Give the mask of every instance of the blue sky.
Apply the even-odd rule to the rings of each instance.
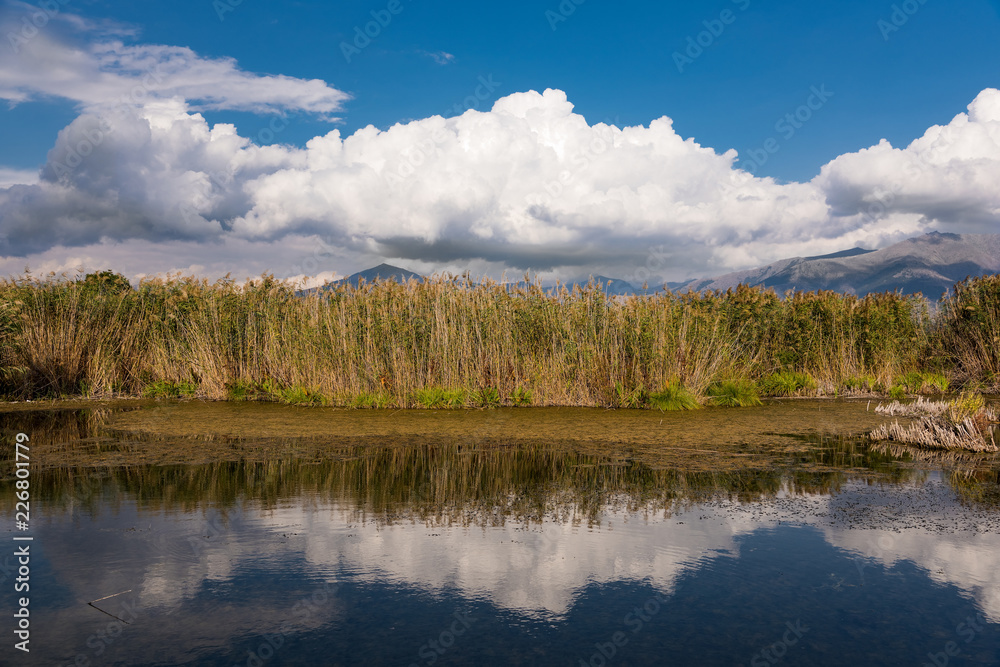
[[[270,114],[249,112],[245,102],[198,109],[208,124],[234,123],[239,134],[257,143],[299,146],[336,128],[344,138],[371,124],[380,130],[439,114],[454,118],[472,99],[479,111],[487,111],[503,96],[552,88],[561,91],[589,125],[646,126],[664,116],[671,118],[675,134],[722,154],[732,148],[740,153],[733,165],[779,183],[810,182],[830,160],[887,141],[902,149],[935,125],[946,125],[985,89],[1000,87],[1000,3],[977,0],[955,3],[931,0],[894,3],[861,0],[821,3],[727,0],[707,2],[603,2],[599,0],[489,3],[392,1],[296,2],[181,0],[168,3],[64,0],[62,12],[91,20],[85,31],[52,21],[45,29],[77,48],[114,38],[127,44],[186,47],[203,60],[233,59],[240,72],[320,81],[351,98],[324,112],[275,103]],[[32,171],[44,165],[60,131],[95,103],[49,85],[0,110],[0,168]],[[492,270],[504,263],[503,252],[444,251],[413,259],[427,267],[479,262]],[[342,47],[380,15],[385,23],[365,47],[345,57]],[[742,260],[740,251],[700,266],[703,272],[770,258],[756,250]],[[26,4],[7,2],[7,28],[31,11]],[[380,239],[356,243],[372,257],[390,258]],[[523,268],[525,253],[513,254],[505,267]],[[796,111],[808,121],[775,124]],[[829,100],[811,97],[816,90],[829,91]],[[265,130],[280,116],[280,133]],[[26,55],[21,53],[10,66],[23,66]],[[540,261],[543,272],[561,264]],[[881,240],[899,237],[898,225]],[[274,239],[257,233],[254,243]],[[12,58],[6,42],[1,57]]]
[[[355,96],[345,109],[342,127],[347,133],[369,124],[379,127],[450,111],[473,93],[479,76],[490,75],[500,84],[495,95],[559,87],[587,119],[635,126],[667,114],[679,132],[717,150],[758,148],[775,133],[775,122],[804,102],[812,85],[826,84],[835,98],[757,172],[785,180],[806,180],[837,155],[874,144],[884,136],[895,145],[908,143],[932,124],[947,122],[984,87],[1000,85],[1000,18],[994,3],[974,0],[958,3],[930,0],[886,41],[877,21],[892,19],[892,3],[852,0],[824,3],[777,2],[760,0],[702,2],[616,3],[587,0],[563,18],[557,2],[484,3],[399,1],[403,9],[349,64],[338,45],[354,39],[354,28],[373,20],[370,11],[385,11],[387,2],[243,2],[226,11],[207,0],[180,0],[173,2],[74,2],[66,6],[95,19],[111,18],[137,27],[140,41],[189,46],[201,55],[236,58],[243,70],[322,79]],[[9,166],[32,167],[41,164],[56,132],[74,118],[73,105],[49,100],[0,112],[2,126],[19,128],[0,138],[0,154]],[[697,59],[679,72],[673,58],[726,9],[736,17]],[[279,140],[301,143],[329,128],[304,116],[285,131]],[[267,126],[267,120],[248,115],[218,113],[209,119],[233,122],[252,136]],[[424,53],[451,53],[455,60],[443,66]],[[559,14],[562,21],[549,18],[547,10]],[[479,103],[488,109],[496,97]]]

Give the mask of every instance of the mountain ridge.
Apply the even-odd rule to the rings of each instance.
[[[715,277],[701,278],[667,284],[666,288],[677,293],[734,289],[739,284],[773,289],[777,292],[829,290],[861,296],[869,293],[890,291],[911,294],[921,293],[933,299],[950,290],[954,284],[966,278],[1000,272],[1000,234],[960,234],[932,232],[876,250],[858,247],[818,256],[785,258],[764,266],[732,272]],[[404,282],[411,278],[421,282],[426,278],[408,270],[384,263],[334,282],[333,285],[347,283],[357,286],[362,280],[370,283],[377,279]],[[621,279],[595,274],[588,278],[561,283],[570,291],[576,286],[585,287],[591,280],[613,296],[628,296],[663,291],[643,288]],[[556,284],[547,284],[542,287],[547,290],[555,289]]]

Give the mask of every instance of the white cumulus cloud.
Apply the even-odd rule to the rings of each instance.
[[[370,126],[343,137],[337,129],[300,147],[256,144],[227,124],[210,125],[199,112],[204,109],[299,110],[325,115],[339,112],[347,96],[324,82],[243,73],[231,59],[206,59],[181,47],[128,45],[114,39],[77,47],[54,31],[34,37],[18,57],[30,63],[22,70],[0,63],[0,96],[14,102],[53,94],[78,101],[82,114],[60,133],[37,180],[7,171],[0,173],[0,257],[0,270],[29,261],[58,263],[59,253],[99,257],[120,242],[168,248],[180,243],[267,249],[295,275],[358,269],[369,259],[398,261],[427,270],[460,267],[573,274],[588,270],[633,280],[676,279],[749,267],[792,256],[821,254],[854,246],[878,247],[929,230],[1000,232],[1000,90],[986,89],[946,127],[933,127],[904,149],[882,143],[834,159],[811,182],[783,184],[738,170],[736,150],[715,150],[677,133],[669,116],[632,128],[585,121],[561,90],[526,91],[502,98],[488,111],[471,110],[452,118],[434,116],[381,130]],[[297,271],[283,244],[306,238],[320,239],[349,264]],[[228,258],[236,272],[258,267],[234,255]],[[172,256],[163,258],[163,270],[181,264]]]

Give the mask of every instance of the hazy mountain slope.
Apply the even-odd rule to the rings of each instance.
[[[1000,234],[945,234],[934,232],[875,251],[856,249],[819,257],[785,259],[761,268],[735,272],[714,278],[691,281],[682,285],[680,290],[730,289],[741,283],[774,288],[779,293],[789,290],[831,290],[862,295],[870,292],[901,291],[908,294],[920,292],[934,300],[959,281],[968,277],[1000,272]]]
[[[373,283],[376,279],[387,280],[403,283],[412,278],[419,282],[423,282],[424,278],[418,274],[398,267],[383,263],[375,267],[358,272],[338,281],[334,283],[349,283],[356,286],[363,280],[368,283]]]

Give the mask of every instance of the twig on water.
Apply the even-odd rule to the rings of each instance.
[[[129,622],[115,615],[108,612],[93,603],[98,602],[122,595],[133,591],[130,589],[119,593],[107,596],[88,602],[88,605],[126,624],[130,624]]]

